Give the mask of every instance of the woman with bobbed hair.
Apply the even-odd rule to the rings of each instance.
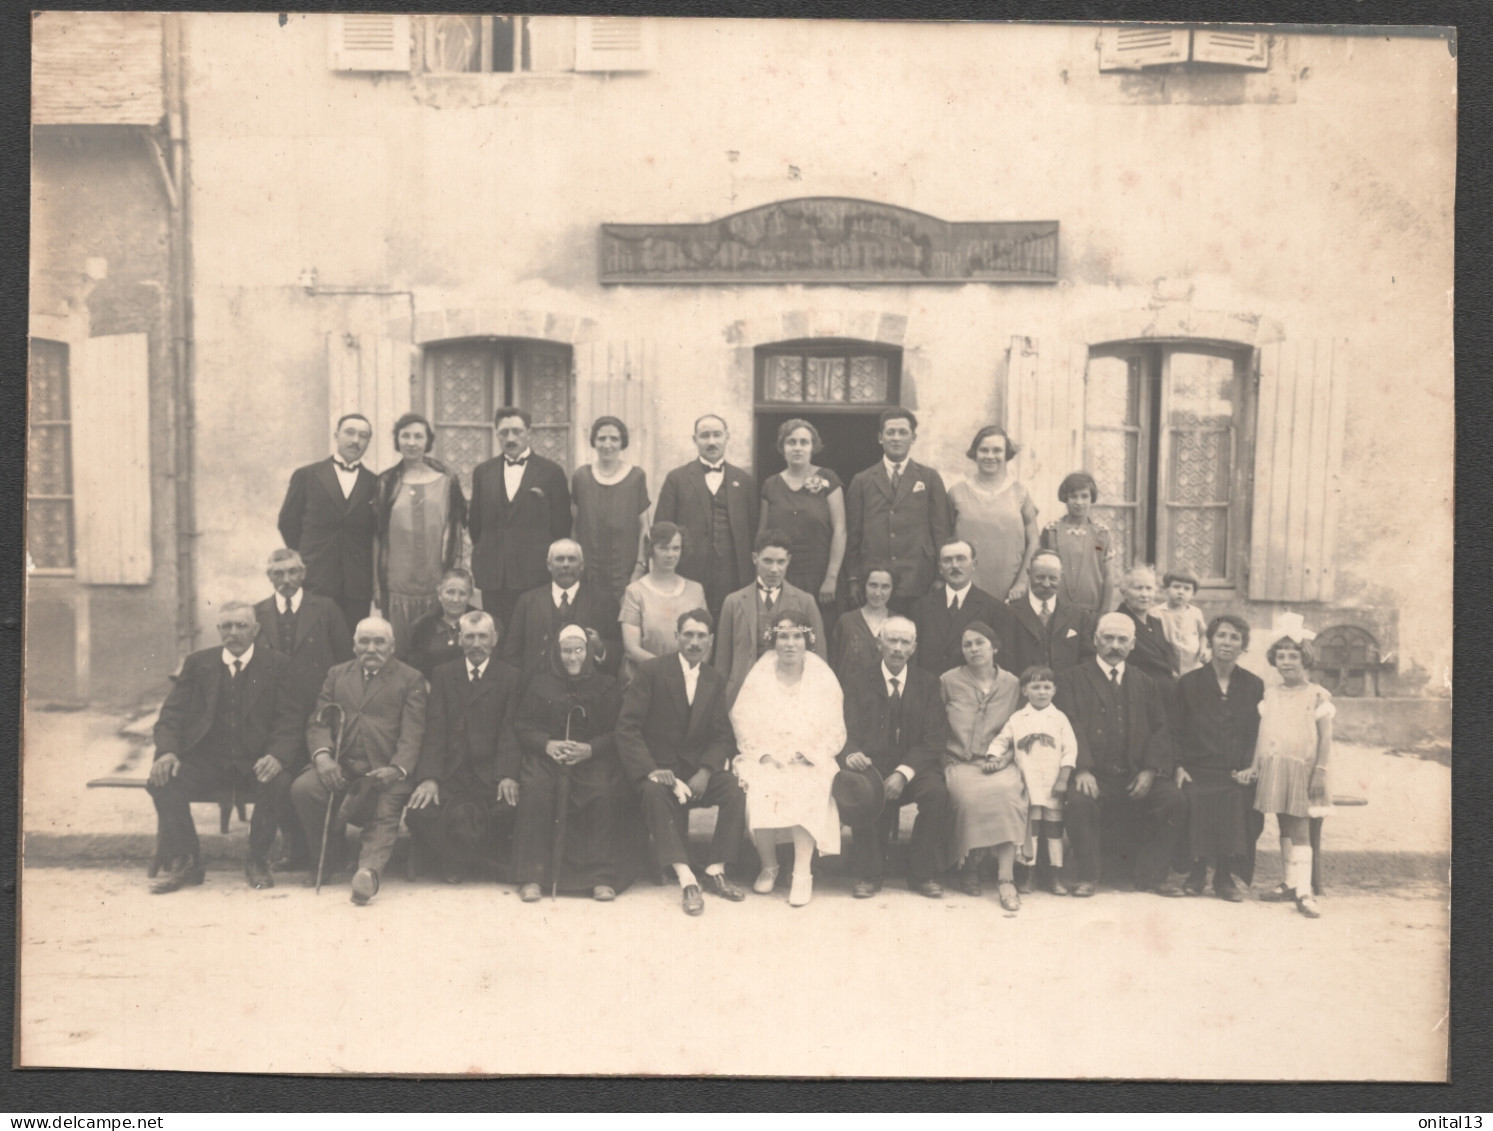
[[[626,661],[625,680],[629,680],[637,666],[657,656],[678,651],[676,632],[678,616],[706,606],[706,596],[702,585],[677,573],[688,535],[680,526],[670,522],[656,522],[649,530],[646,542],[649,571],[626,586],[620,606],[619,618]]]
[[[841,569],[846,548],[846,522],[843,484],[835,472],[812,461],[825,446],[816,427],[808,421],[796,418],[783,422],[778,431],[777,446],[787,465],[783,471],[765,480],[760,491],[762,502],[758,532],[777,529],[789,538],[791,558],[785,581],[818,598],[827,631],[834,624]]]
[[[1001,601],[1026,594],[1026,567],[1038,547],[1040,531],[1037,523],[1038,511],[1025,487],[1019,482],[1009,463],[1020,450],[1000,426],[991,425],[979,428],[965,455],[976,464],[977,475],[951,485],[948,493],[955,524],[955,536],[971,545],[976,557],[975,583]]]
[[[435,443],[435,432],[428,419],[414,412],[399,416],[392,431],[402,460],[380,474],[375,505],[378,517],[374,603],[393,627],[398,657],[408,657],[412,625],[439,607],[437,589],[445,572],[460,565],[464,546],[463,532],[467,521],[467,502],[457,475],[429,454]]]
[[[628,426],[618,417],[607,415],[596,418],[590,429],[590,444],[597,456],[592,463],[578,467],[572,478],[571,493],[574,510],[574,538],[583,548],[586,581],[619,603],[626,586],[648,569],[643,544],[650,501],[645,471],[621,458],[630,441]]]

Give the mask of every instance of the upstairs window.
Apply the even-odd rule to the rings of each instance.
[[[653,20],[630,17],[589,17],[459,14],[409,16],[390,13],[350,13],[328,16],[328,58],[331,69],[356,72],[416,72],[436,76],[531,73],[648,71],[654,68],[656,57],[656,28]]]
[[[1264,71],[1269,69],[1269,47],[1267,34],[1223,26],[1193,27],[1161,24],[1103,28],[1099,34],[1100,72],[1151,70],[1158,67],[1191,70],[1231,69]]]

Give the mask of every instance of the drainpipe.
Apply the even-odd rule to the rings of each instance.
[[[163,14],[163,78],[168,152],[163,172],[170,211],[170,329],[172,338],[174,433],[173,465],[175,500],[177,602],[176,630],[178,658],[184,657],[195,648],[197,630],[195,566],[196,529],[194,491],[195,403],[190,276],[190,222],[187,197],[186,142],[184,123],[184,34],[182,13]]]

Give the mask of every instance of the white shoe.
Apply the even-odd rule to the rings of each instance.
[[[812,895],[812,874],[801,875],[796,872],[793,877],[788,901],[790,906],[804,906],[810,902]]]
[[[761,869],[758,876],[753,885],[753,891],[758,894],[769,895],[773,892],[779,871],[778,867],[774,866],[769,868],[765,867]]]

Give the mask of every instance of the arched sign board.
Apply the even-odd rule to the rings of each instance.
[[[702,224],[603,224],[599,235],[599,281],[604,284],[797,283],[868,284],[1053,283],[1057,281],[1058,221],[949,222],[925,214],[880,203],[846,198],[802,198],[769,204]]]

